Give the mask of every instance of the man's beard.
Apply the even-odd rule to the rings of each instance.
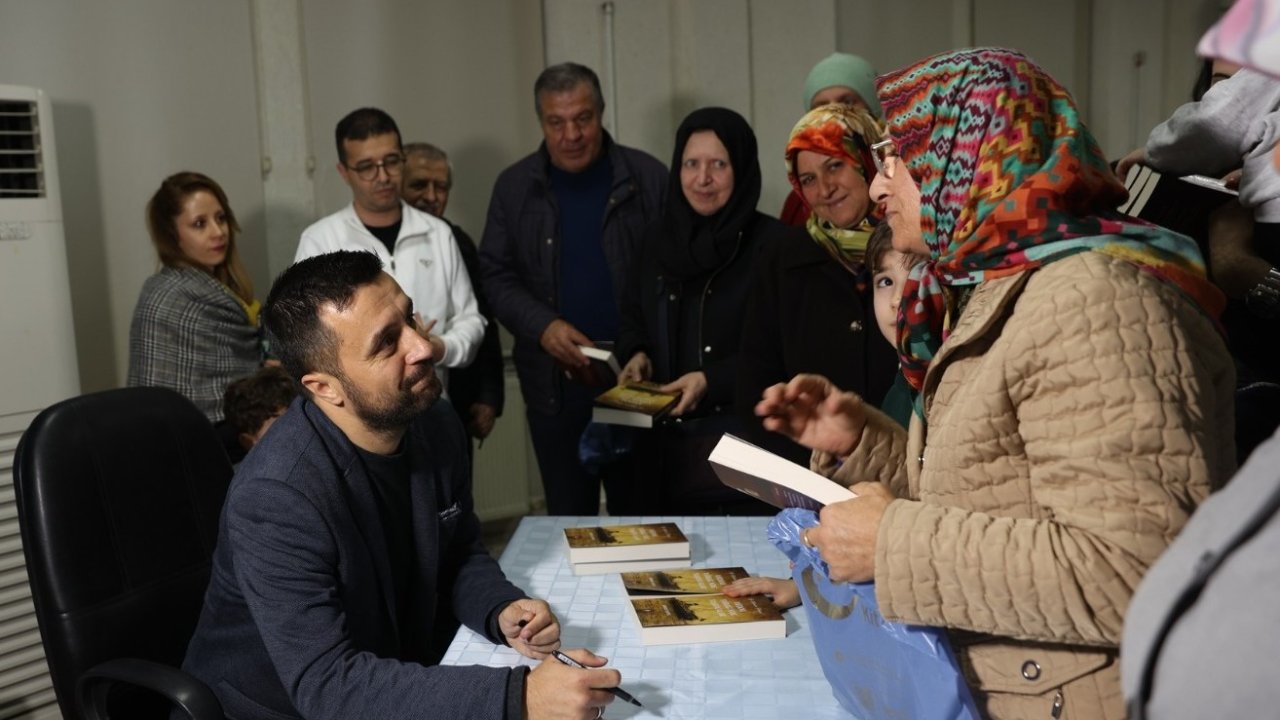
[[[378,432],[403,431],[413,419],[432,406],[441,395],[442,384],[430,365],[420,365],[421,372],[406,378],[391,398],[382,398],[383,402],[376,404],[350,380],[343,379],[347,397],[354,413],[369,429]],[[412,388],[429,372],[430,377],[424,389],[416,394]]]

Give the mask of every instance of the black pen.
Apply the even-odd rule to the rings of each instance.
[[[619,687],[603,688],[617,697],[638,707],[644,707],[635,697]],[[584,665],[558,650],[552,651],[552,656],[563,664],[580,669],[589,669]]]

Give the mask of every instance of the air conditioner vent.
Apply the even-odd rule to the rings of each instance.
[[[35,102],[0,100],[0,198],[40,198],[45,196],[44,169],[41,160],[41,148],[39,126]]]

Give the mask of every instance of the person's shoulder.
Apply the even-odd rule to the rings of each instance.
[[[513,184],[530,182],[543,168],[545,159],[539,150],[536,150],[513,163],[500,172],[495,183],[495,187],[503,187]]]
[[[354,216],[353,206],[349,203],[342,208],[315,221],[304,229],[301,235],[302,241],[315,241],[341,233],[346,225],[346,221],[349,216]]]
[[[615,153],[622,158],[633,171],[642,175],[654,173],[665,179],[668,170],[665,164],[646,151],[617,143],[613,143],[611,147]]]
[[[235,481],[252,484],[270,481],[281,483],[303,492],[307,486],[318,481],[327,475],[336,474],[336,469],[326,474],[319,461],[330,459],[331,455],[317,445],[322,442],[320,435],[304,411],[309,401],[297,396],[285,412],[274,422],[271,428],[237,467]],[[255,492],[251,484],[244,492]]]
[[[139,302],[168,303],[189,302],[205,296],[212,290],[218,289],[217,281],[204,271],[188,267],[164,267],[144,282]]]
[[[443,236],[451,236],[454,232],[451,224],[435,216],[420,210],[402,201],[402,236],[407,235],[429,234]]]

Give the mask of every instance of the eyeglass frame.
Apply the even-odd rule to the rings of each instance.
[[[889,157],[898,158],[896,143],[892,138],[886,138],[870,145],[870,153],[878,174],[884,175],[886,179],[893,179],[893,172],[889,169],[890,165],[886,162]],[[881,149],[888,149],[882,156]]]
[[[358,177],[362,181],[371,181],[377,178],[379,169],[389,177],[401,175],[404,171],[404,167],[407,161],[406,156],[402,153],[396,153],[384,157],[381,161],[375,162],[370,161],[368,166],[362,167],[363,163],[357,166],[348,165],[344,162],[344,166]]]

